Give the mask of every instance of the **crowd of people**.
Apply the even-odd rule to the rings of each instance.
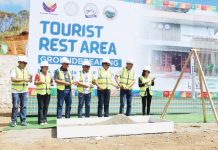
[[[72,72],[69,68],[70,60],[66,57],[62,57],[60,63],[61,61],[61,67],[54,71],[54,76],[52,76],[49,71],[49,63],[46,61],[42,61],[40,65],[40,69],[36,75],[35,74],[34,82],[37,91],[38,109],[38,124],[43,125],[47,125],[47,115],[51,94],[51,88],[56,82],[57,92],[57,118],[60,119],[62,118],[62,111],[64,103],[66,104],[64,117],[69,119],[71,115],[72,93],[72,85],[77,86],[78,94],[78,108],[77,112],[78,118],[83,118],[83,108],[85,104],[85,117],[90,117],[90,104],[92,96],[91,96],[93,88],[96,86],[97,90],[98,101],[97,114],[98,117],[109,117],[109,109],[111,90],[112,86],[120,90],[120,106],[119,113],[127,116],[131,116],[132,96],[132,90],[134,85],[136,81],[135,72],[133,68],[134,63],[132,59],[128,59],[125,66],[117,73],[113,77],[113,74],[110,69],[110,59],[106,58],[102,58],[102,67],[99,68],[96,76],[95,77],[90,69],[91,65],[89,61],[84,61],[82,64],[82,68],[77,77],[73,77]],[[18,66],[11,70],[12,92],[12,105],[13,103],[11,118],[11,126],[16,128],[17,124],[18,109],[20,106],[20,120],[22,126],[27,126],[26,118],[26,114],[28,95],[28,83],[33,82],[33,76],[28,72],[27,67],[28,62],[26,56],[18,56]],[[142,101],[142,115],[150,115],[150,108],[152,97],[152,86],[154,86],[154,82],[155,78],[151,77],[150,72],[150,67],[146,65],[142,71],[142,75],[138,79],[138,85],[140,90],[140,94]],[[124,110],[125,102],[127,106],[125,113]]]

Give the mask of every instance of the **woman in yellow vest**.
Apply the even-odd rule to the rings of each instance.
[[[91,65],[89,61],[84,61],[82,65],[83,70],[79,72],[79,75],[77,79],[78,83],[77,82],[78,98],[79,101],[78,106],[78,118],[82,118],[82,110],[85,103],[85,116],[86,118],[90,117],[90,107],[91,95],[93,87],[93,82],[94,80],[92,72],[90,71],[90,67]]]
[[[154,86],[154,82],[155,78],[152,78],[150,75],[150,68],[151,67],[147,66],[143,69],[142,75],[143,76],[139,77],[139,81],[140,95],[142,99],[142,111],[143,115],[146,115],[145,108],[146,110],[146,105],[147,107],[147,115],[151,114],[150,113],[150,109],[153,92],[152,91],[152,86]]]
[[[40,65],[41,68],[39,73],[37,74],[36,74],[34,83],[36,86],[37,91],[38,109],[38,124],[42,125],[46,125],[47,123],[47,116],[48,108],[50,100],[51,90],[51,86],[53,86],[53,81],[49,72],[48,71],[48,65],[49,65],[47,61],[42,61]]]

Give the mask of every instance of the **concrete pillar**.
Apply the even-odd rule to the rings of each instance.
[[[17,65],[17,57],[15,56],[4,55],[0,55],[0,86],[0,107],[11,104],[11,85],[10,74],[10,70]]]

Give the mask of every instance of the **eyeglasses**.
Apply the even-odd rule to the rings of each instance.
[[[28,63],[26,62],[20,61],[20,63],[22,63],[26,65]]]
[[[103,63],[103,65],[111,66],[110,65],[109,63]]]
[[[90,66],[83,65],[85,66],[83,67],[90,68]]]

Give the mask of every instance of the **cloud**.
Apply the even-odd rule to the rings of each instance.
[[[8,5],[14,5],[18,7],[21,7],[23,9],[29,9],[29,1],[31,0],[0,0],[0,4],[1,6]]]

